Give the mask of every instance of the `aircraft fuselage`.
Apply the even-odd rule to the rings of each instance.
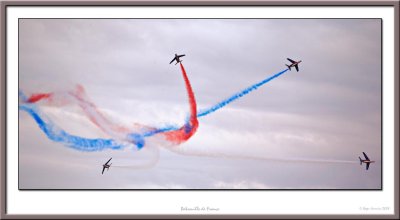
[[[297,65],[302,62],[301,60],[296,62],[295,62],[287,66],[292,67],[293,67]]]
[[[175,55],[175,59],[177,63],[180,63],[181,62],[180,58],[176,53]]]
[[[363,154],[365,158],[366,159],[361,159],[361,157],[359,157],[360,163],[361,166],[363,162],[364,163],[366,164],[366,170],[368,170],[370,164],[375,162],[376,161],[372,161],[370,160],[365,152],[363,152]]]

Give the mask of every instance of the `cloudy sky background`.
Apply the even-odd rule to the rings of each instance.
[[[116,122],[127,125],[136,122],[157,127],[166,123],[182,124],[189,109],[183,80],[178,66],[168,64],[175,53],[184,53],[183,62],[195,93],[199,109],[209,107],[250,85],[285,69],[286,57],[301,61],[300,72],[290,71],[255,91],[212,114],[199,119],[200,126],[197,133],[179,148],[185,155],[172,152],[153,142],[141,151],[126,149],[122,151],[80,152],[48,140],[29,115],[21,111],[19,118],[19,187],[25,189],[53,189],[76,188],[80,189],[141,188],[237,189],[241,188],[306,189],[380,189],[381,182],[381,24],[379,19],[250,19],[245,20],[233,19],[162,20],[130,19],[113,20],[21,19],[19,25],[19,88],[27,94],[56,91],[71,91],[78,82],[84,86],[88,95],[97,106]],[[86,137],[108,137],[88,121],[77,106],[59,107],[43,106],[42,110],[62,128],[70,133]],[[364,150],[375,162],[368,171],[359,165],[358,158]],[[113,167],[105,175],[101,175],[101,165],[113,156]]]

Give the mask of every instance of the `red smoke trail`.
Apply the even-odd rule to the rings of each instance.
[[[55,103],[63,105],[74,103],[78,104],[92,123],[93,123],[103,131],[111,136],[121,139],[125,139],[126,135],[133,132],[137,132],[142,133],[154,131],[164,136],[167,140],[175,144],[179,144],[184,142],[194,135],[198,127],[197,112],[197,107],[194,94],[185,70],[182,64],[180,64],[181,69],[185,84],[189,101],[190,109],[190,116],[188,121],[179,129],[176,128],[172,130],[157,132],[159,129],[147,126],[141,125],[137,123],[134,124],[134,128],[130,128],[118,125],[113,123],[104,116],[97,108],[94,103],[90,102],[85,92],[84,88],[80,85],[77,86],[75,91],[63,93],[40,93],[31,95],[27,100],[28,103],[35,103],[41,101],[46,101],[50,104],[55,104]]]
[[[46,99],[50,98],[52,94],[50,93],[40,93],[38,94],[32,94],[27,101],[27,102],[32,103],[39,101],[42,99]]]
[[[180,63],[180,65],[185,83],[186,88],[189,100],[190,108],[190,116],[189,121],[184,124],[180,129],[163,133],[167,139],[168,140],[177,144],[179,144],[186,141],[192,136],[193,136],[199,126],[197,116],[197,107],[195,97],[190,83],[185,70],[182,63]]]
[[[76,92],[74,93],[69,93],[79,101],[78,104],[84,111],[92,123],[96,124],[97,126],[105,132],[110,134],[110,132],[120,132],[127,133],[131,130],[127,128],[122,126],[113,124],[113,123],[106,118],[97,108],[95,104],[89,101],[87,97],[84,89],[82,85],[77,85]]]
[[[129,133],[132,129],[118,125],[114,124],[110,121],[97,109],[96,105],[89,101],[87,97],[84,89],[82,85],[77,85],[75,91],[60,93],[40,93],[34,94],[29,97],[26,102],[31,103],[35,103],[41,101],[45,101],[49,104],[57,104],[66,105],[71,103],[75,103],[81,108],[92,123],[93,123],[103,131],[108,134],[112,136],[121,136],[121,133]],[[137,123],[135,127],[141,127]]]

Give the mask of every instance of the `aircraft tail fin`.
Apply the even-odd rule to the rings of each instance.
[[[289,65],[285,64],[288,68],[290,71],[291,69],[291,67]]]
[[[362,164],[362,160],[359,156],[360,164],[361,166]]]

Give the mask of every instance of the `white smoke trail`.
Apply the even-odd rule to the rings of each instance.
[[[144,151],[148,150],[151,154],[149,160],[148,160],[143,163],[139,163],[137,162],[133,164],[121,165],[113,165],[112,167],[116,168],[129,169],[148,169],[152,168],[156,165],[159,160],[159,149],[156,147],[150,147],[148,144],[147,147],[142,150]],[[132,161],[132,160],[133,159],[129,160]],[[142,161],[141,159],[140,161]]]
[[[325,159],[300,158],[288,158],[266,157],[262,156],[244,155],[234,155],[220,152],[210,153],[212,152],[207,152],[195,151],[185,148],[179,147],[181,146],[177,146],[175,147],[168,147],[167,149],[175,153],[182,155],[188,156],[207,157],[217,158],[234,159],[254,160],[263,161],[270,161],[285,162],[318,163],[338,163],[357,164],[358,162],[357,160],[351,161],[347,160]]]

